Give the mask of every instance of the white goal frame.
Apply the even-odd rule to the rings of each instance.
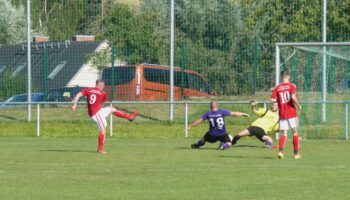
[[[280,60],[280,48],[283,47],[307,46],[312,46],[323,47],[323,59],[322,63],[323,67],[322,74],[322,122],[326,122],[326,115],[327,89],[327,83],[326,64],[327,66],[326,58],[327,60],[326,51],[326,47],[329,46],[349,46],[350,48],[350,42],[279,42],[281,43],[276,43],[275,72],[276,72],[275,79],[275,84],[278,85],[280,81],[280,69],[281,65]]]

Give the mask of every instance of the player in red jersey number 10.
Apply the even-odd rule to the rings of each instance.
[[[111,114],[113,114],[118,117],[127,119],[132,122],[139,113],[135,112],[129,115],[120,111],[113,107],[108,107],[102,108],[103,103],[106,101],[106,94],[103,90],[105,86],[103,80],[97,80],[95,88],[88,88],[83,90],[76,95],[73,101],[72,108],[71,106],[72,111],[76,111],[77,107],[77,103],[82,96],[86,96],[87,103],[88,107],[88,113],[92,120],[96,123],[98,128],[100,132],[98,142],[98,147],[97,151],[102,154],[107,153],[104,151],[105,135],[107,124],[106,118]]]
[[[299,148],[298,124],[298,115],[296,110],[296,106],[301,111],[302,107],[298,100],[296,96],[297,87],[294,84],[290,83],[290,76],[289,72],[285,70],[281,72],[282,83],[276,86],[272,92],[271,101],[276,102],[277,101],[279,109],[280,129],[283,132],[279,142],[279,151],[278,158],[283,160],[284,156],[284,151],[285,143],[287,139],[287,131],[291,128],[293,132],[294,159],[298,159],[302,157],[298,154]]]

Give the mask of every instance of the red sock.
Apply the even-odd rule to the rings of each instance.
[[[299,136],[297,135],[293,135],[293,142],[294,150],[294,154],[298,154],[299,146]]]
[[[284,151],[285,144],[287,139],[286,135],[282,134],[281,138],[280,136],[279,145],[279,151],[283,153]]]
[[[98,143],[98,151],[103,151],[105,140],[105,133],[101,132],[99,136]]]
[[[118,117],[124,118],[129,120],[130,119],[129,115],[120,111],[114,111],[113,114]]]

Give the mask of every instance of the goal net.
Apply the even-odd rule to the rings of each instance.
[[[280,83],[280,72],[287,68],[291,73],[292,82],[297,85],[299,98],[303,103],[303,111],[299,112],[300,128],[306,137],[311,138],[337,138],[341,139],[346,137],[346,128],[345,124],[346,108],[346,101],[350,99],[350,43],[276,43],[276,83]]]

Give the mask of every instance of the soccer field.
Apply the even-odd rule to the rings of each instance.
[[[285,160],[276,160],[276,150],[262,148],[262,143],[256,140],[243,140],[235,147],[225,151],[215,150],[218,144],[208,145],[199,150],[193,150],[188,147],[195,140],[191,139],[128,139],[108,138],[106,144],[107,154],[102,155],[95,153],[96,143],[96,138],[54,138],[2,137],[0,141],[0,199],[100,199],[249,199],[350,199],[350,145],[343,141],[302,141],[301,153],[305,156],[300,160],[292,160],[292,147],[289,140]]]

